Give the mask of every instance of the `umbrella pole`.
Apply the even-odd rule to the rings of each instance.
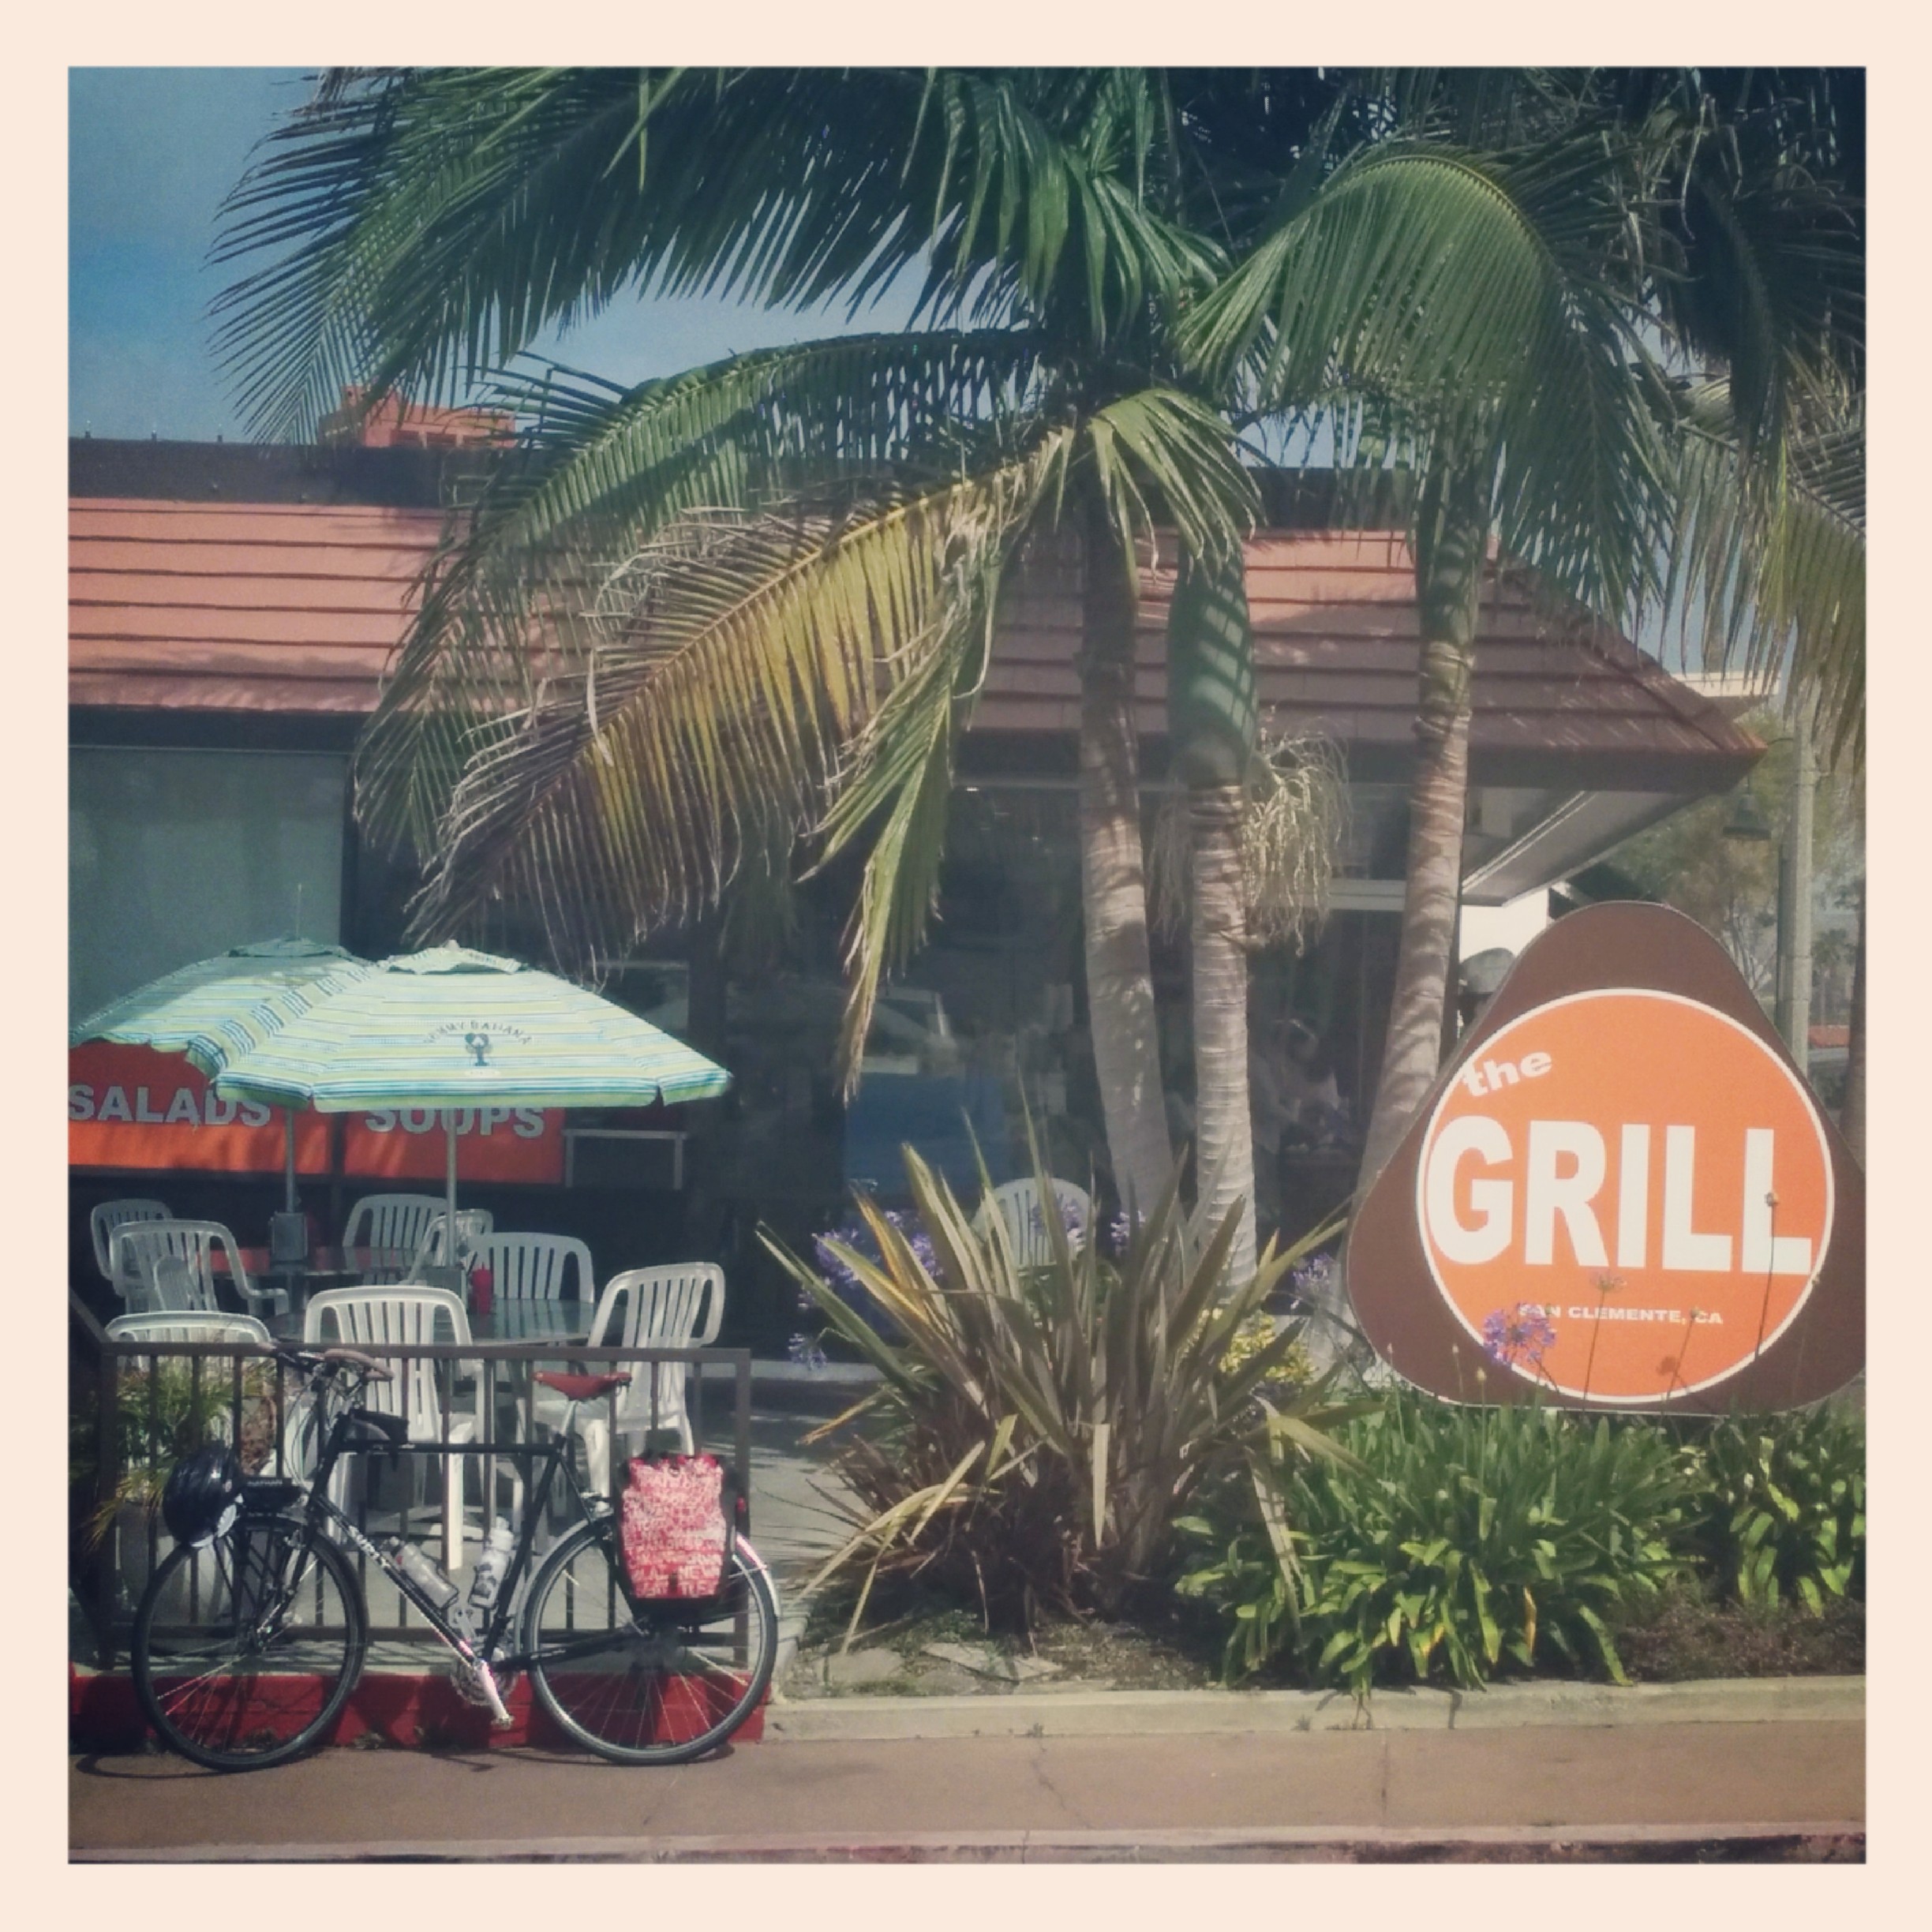
[[[458,1241],[456,1215],[457,1135],[455,1109],[442,1110],[446,1141],[446,1215],[444,1248],[445,1267],[454,1271],[444,1278],[447,1285],[460,1297],[462,1293],[462,1263]],[[455,1488],[445,1491],[442,1559],[446,1571],[454,1571],[460,1559],[462,1537],[461,1464],[451,1473]],[[454,1364],[448,1383],[436,1377],[441,1398],[447,1404],[453,1391]],[[484,1526],[480,1534],[487,1536],[489,1524],[488,1502],[492,1492],[485,1477]],[[453,1516],[450,1500],[452,1493],[456,1500]],[[436,1376],[436,1365],[431,1364],[432,1375]]]
[[[271,1267],[284,1270],[296,1268],[308,1258],[307,1222],[299,1215],[296,1189],[296,1128],[294,1107],[285,1107],[285,1210],[271,1215],[269,1230]],[[278,1305],[286,1308],[286,1286],[277,1290]]]

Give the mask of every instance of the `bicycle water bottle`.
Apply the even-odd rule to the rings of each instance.
[[[507,1520],[498,1516],[477,1559],[468,1594],[468,1607],[476,1627],[480,1630],[487,1619],[509,1568],[515,1540]]]
[[[392,1537],[387,1546],[387,1554],[421,1593],[427,1603],[440,1615],[449,1616],[459,1595],[458,1586],[415,1544],[401,1537]]]

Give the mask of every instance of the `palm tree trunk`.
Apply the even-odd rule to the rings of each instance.
[[[1096,500],[1088,507],[1084,526],[1081,679],[1080,822],[1087,988],[1096,1073],[1114,1180],[1124,1208],[1148,1213],[1169,1185],[1174,1163],[1165,1114],[1149,949],[1139,786],[1134,654],[1136,595],[1130,560],[1122,552],[1103,505]]]
[[[1865,1163],[1866,1024],[1865,1018],[1866,909],[1869,891],[1869,878],[1861,891],[1849,1021],[1845,1084],[1840,1111],[1840,1129],[1847,1144],[1862,1167]]]
[[[1439,465],[1425,487],[1417,535],[1417,586],[1421,642],[1417,766],[1412,784],[1402,927],[1385,1050],[1357,1185],[1358,1199],[1391,1156],[1439,1069],[1448,969],[1457,915],[1467,791],[1468,745],[1475,629],[1487,536],[1486,470],[1457,466],[1445,475]]]
[[[1248,959],[1240,831],[1244,795],[1238,784],[1190,790],[1193,888],[1191,939],[1198,1180],[1203,1224],[1212,1230],[1237,1202],[1241,1211],[1230,1259],[1230,1282],[1243,1282],[1252,1274],[1256,1260],[1253,1151],[1248,1072]]]
[[[1253,1148],[1248,1074],[1246,893],[1241,844],[1244,789],[1257,729],[1252,630],[1245,593],[1244,555],[1237,551],[1222,559],[1182,558],[1170,609],[1168,654],[1170,741],[1176,770],[1187,788],[1190,832],[1192,985],[1196,1103],[1197,1204],[1204,1226],[1215,1227],[1238,1203],[1240,1213],[1230,1261],[1230,1282],[1244,1282],[1253,1271],[1256,1242]]]

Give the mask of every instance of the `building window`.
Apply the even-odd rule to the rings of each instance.
[[[69,1014],[77,1020],[165,972],[237,945],[289,934],[333,944],[340,941],[346,758],[338,754],[84,746],[69,751]]]

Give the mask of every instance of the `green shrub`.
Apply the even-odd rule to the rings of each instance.
[[[1297,1331],[1297,1339],[1275,1358],[1275,1365],[1260,1384],[1260,1392],[1274,1400],[1290,1399],[1312,1384],[1318,1379],[1311,1353]],[[1224,1373],[1239,1369],[1275,1342],[1278,1333],[1275,1318],[1264,1311],[1250,1316],[1237,1330],[1221,1357]]]
[[[1231,1623],[1224,1667],[1232,1678],[1285,1653],[1309,1679],[1365,1692],[1377,1679],[1445,1676],[1459,1687],[1478,1687],[1507,1662],[1527,1668],[1555,1657],[1573,1667],[1594,1661],[1616,1681],[1626,1681],[1608,1617],[1628,1597],[1652,1593],[1680,1573],[1696,1476],[1658,1427],[1574,1417],[1534,1405],[1500,1409],[1458,1407],[1398,1392],[1339,1434],[1356,1466],[1331,1458],[1275,1470],[1256,1484],[1261,1522],[1238,1521],[1223,1490],[1224,1522],[1193,1517],[1185,1527],[1219,1549],[1216,1559],[1181,1578],[1178,1588],[1219,1605]]]
[[[137,1357],[123,1365],[116,1380],[113,1475],[108,1496],[91,1504],[83,1535],[90,1548],[104,1539],[121,1509],[131,1505],[156,1509],[168,1476],[178,1462],[210,1440],[230,1440],[234,1421],[235,1360],[216,1356],[199,1362],[186,1357]],[[258,1470],[272,1458],[282,1409],[273,1365],[258,1361],[242,1362],[239,1457],[245,1470]],[[97,1488],[99,1421],[91,1391],[69,1413],[69,1487],[92,1496]]]
[[[859,1197],[874,1253],[828,1240],[831,1256],[888,1316],[900,1339],[889,1341],[856,1313],[841,1290],[765,1232],[762,1235],[837,1333],[882,1372],[876,1391],[818,1435],[852,1430],[833,1466],[859,1503],[852,1535],[807,1588],[843,1576],[857,1582],[854,1631],[878,1578],[904,1576],[979,1608],[988,1625],[1027,1626],[1041,1605],[1110,1613],[1166,1559],[1174,1520],[1205,1473],[1270,1436],[1316,1454],[1327,1447],[1320,1391],[1285,1390],[1279,1377],[1297,1355],[1297,1330],[1259,1343],[1250,1324],[1297,1256],[1335,1235],[1331,1226],[1285,1255],[1268,1252],[1251,1280],[1230,1282],[1226,1266],[1237,1216],[1208,1231],[1191,1225],[1173,1188],[1114,1262],[1091,1242],[1074,1248],[1055,1216],[1047,1220],[1053,1253],[1045,1266],[1019,1267],[1002,1216],[979,1234],[945,1184],[908,1148],[905,1165],[923,1241]]]
[[[1704,1502],[1695,1529],[1697,1550],[1725,1594],[1743,1605],[1775,1608],[1795,1598],[1817,1616],[1830,1600],[1863,1597],[1865,1549],[1865,1434],[1863,1420],[1826,1406],[1767,1417],[1729,1417],[1705,1425],[1684,1425],[1685,1455]]]

